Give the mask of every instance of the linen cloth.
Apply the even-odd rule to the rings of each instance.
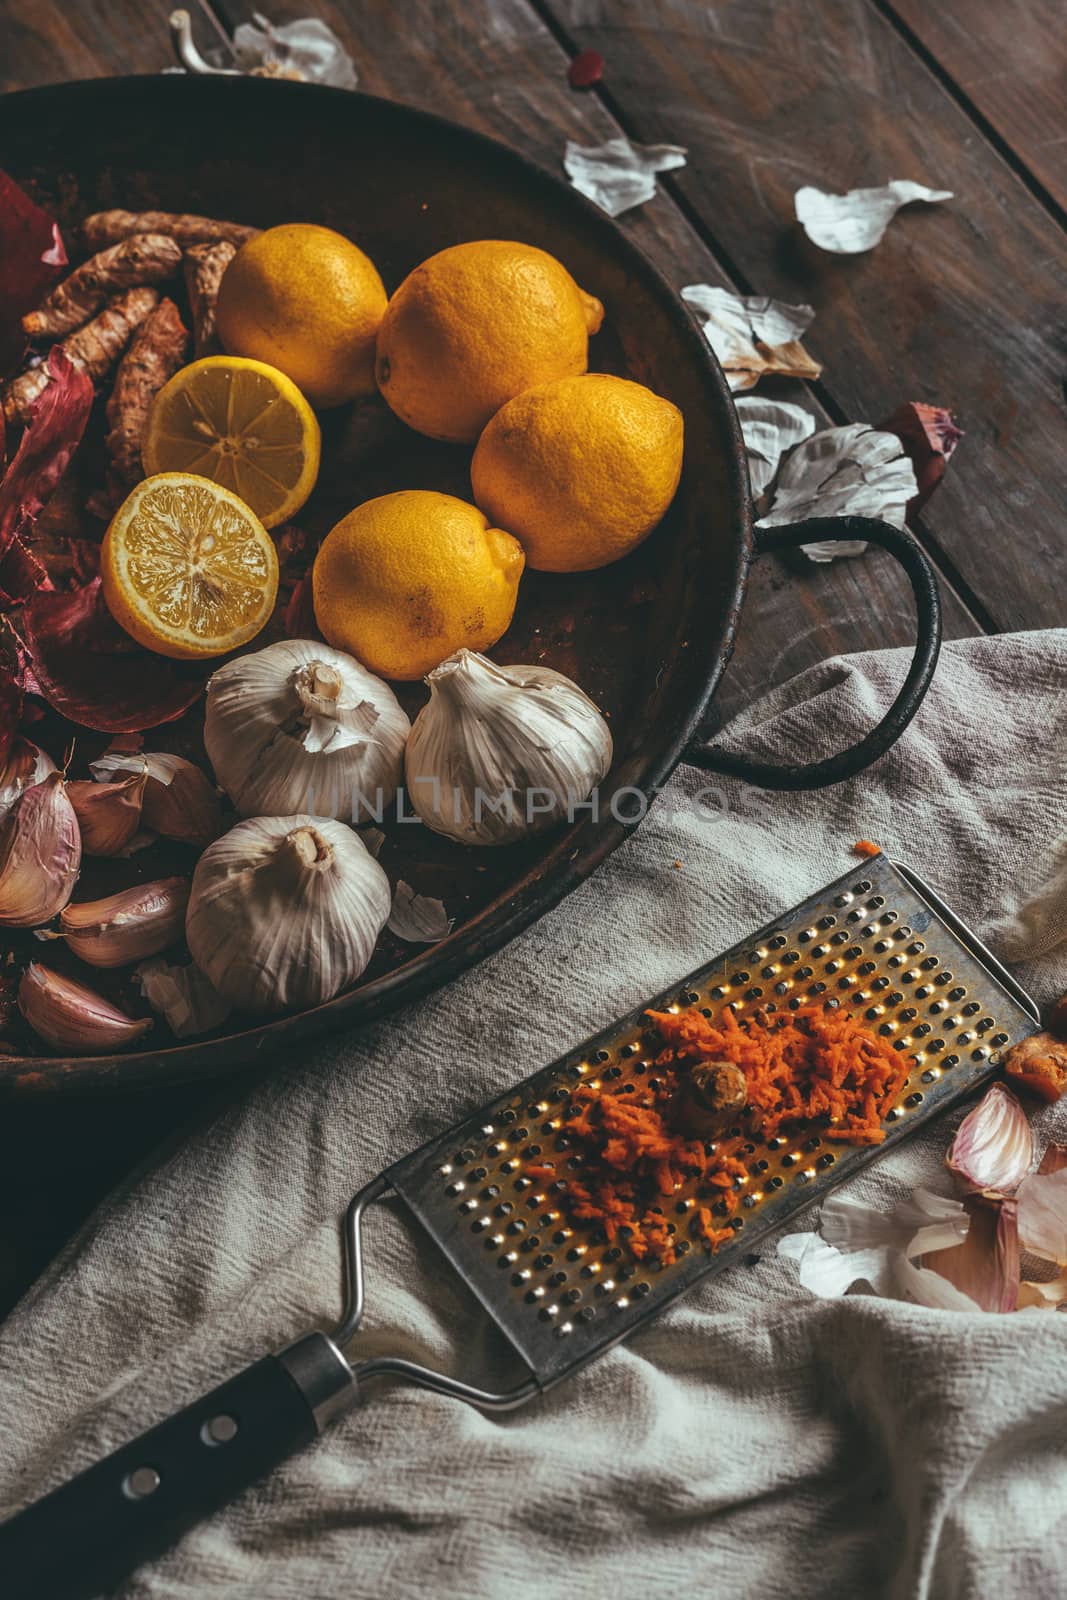
[[[677,1594],[981,1597],[1058,1593],[1067,1543],[1067,1324],[1055,1314],[959,1315],[857,1295],[813,1301],[770,1244],[755,1265],[733,1267],[548,1396],[502,1417],[424,1391],[380,1385],[313,1446],[126,1583],[122,1596],[241,1600],[661,1596]],[[1067,815],[1067,630],[949,644],[923,711],[894,752],[857,781],[813,795],[775,795],[681,768],[638,831],[585,886],[489,962],[405,1013],[276,1069],[213,1123],[184,1136],[105,1204],[9,1319],[0,1336],[0,1508],[6,1515],[258,1357],[340,1312],[338,1216],[350,1193],[380,1168],[849,867],[851,843],[866,835],[914,866],[1001,949],[1043,1001],[1067,987],[1062,905],[1019,918],[1063,857]],[[369,1310],[358,1353],[398,1353],[493,1385],[517,1376],[492,1329],[440,1260],[381,1205],[368,1218]],[[875,721],[904,675],[903,652],[833,659],[774,692],[725,731],[729,743],[768,757],[823,755]],[[894,1196],[917,1179],[949,1192],[942,1160],[951,1129],[944,1121],[852,1183],[852,1194]]]

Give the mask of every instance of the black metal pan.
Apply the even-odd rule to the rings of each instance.
[[[521,847],[474,852],[412,826],[390,831],[382,858],[390,874],[444,899],[456,927],[444,943],[416,950],[386,936],[359,986],[315,1010],[259,1025],[235,1023],[209,1039],[112,1057],[0,1060],[0,1092],[96,1091],[217,1074],[391,1011],[440,985],[511,939],[588,876],[637,824],[648,799],[681,759],[773,789],[816,788],[856,775],[885,752],[913,718],[932,677],[941,638],[935,575],[911,536],[883,524],[827,521],[754,533],[742,438],[724,376],[676,293],[609,219],[558,179],[497,142],[433,116],[365,95],[277,81],[164,77],[88,81],[33,90],[0,98],[0,165],[28,184],[73,235],[80,217],[106,207],[194,211],[264,225],[290,220],[318,221],[352,235],[377,263],[389,289],[429,253],[459,241],[488,236],[522,239],[553,252],[606,307],[605,327],[593,343],[592,364],[642,381],[680,406],[686,421],[685,467],[677,500],[659,530],[628,559],[592,574],[526,576],[513,626],[492,653],[500,661],[540,660],[574,677],[611,717],[616,758],[603,792],[626,791],[628,802]],[[841,756],[808,765],[776,767],[718,753],[701,741],[739,626],[749,568],[756,557],[818,539],[851,539],[860,535],[888,549],[905,567],[916,597],[919,639],[905,685],[881,724]],[[396,432],[385,415],[372,407],[326,418],[323,458],[331,463],[308,509],[307,524],[317,533],[363,498],[399,487],[430,486],[469,497],[468,452]],[[198,724],[194,714],[159,739],[167,748],[197,748]],[[159,874],[148,852],[123,866],[129,882]]]

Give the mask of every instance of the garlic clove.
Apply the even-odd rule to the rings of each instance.
[[[1012,1194],[1033,1167],[1036,1155],[1033,1134],[1027,1114],[1013,1093],[998,1082],[991,1087],[980,1102],[962,1121],[946,1157],[946,1165],[966,1190],[994,1197]]]
[[[6,760],[0,770],[0,821],[8,813],[27,788],[34,786],[56,770],[55,764],[46,752],[25,738],[17,737],[12,744]]]
[[[263,817],[243,821],[206,849],[195,869],[186,924],[186,938],[194,960],[222,996],[236,1007],[259,1014],[313,1006],[327,1000],[358,978],[371,958],[378,936],[390,913],[391,895],[387,876],[351,829],[335,820],[300,814],[288,817]]]
[[[0,835],[0,925],[29,928],[48,921],[68,903],[81,862],[81,843],[77,818],[67,794],[63,774],[53,771],[39,783],[26,789],[4,821]]]
[[[506,845],[566,820],[571,822],[609,770],[614,752],[610,730],[596,706],[573,681],[550,669],[523,664],[501,668],[478,653],[461,649],[426,677],[432,696],[414,723],[405,754],[406,787],[413,807],[427,826],[460,842],[478,845]]]
[[[150,831],[166,838],[202,849],[220,834],[222,827],[221,807],[218,793],[205,773],[192,762],[168,752],[121,752],[107,751],[89,766],[97,781],[143,772],[146,778],[142,810],[143,825]]]
[[[73,952],[88,964],[101,968],[119,967],[156,955],[182,938],[190,888],[188,879],[171,877],[135,887],[96,901],[68,905],[59,918],[59,932]]]
[[[30,963],[20,981],[18,1000],[20,1010],[31,1028],[56,1051],[75,1054],[102,1054],[121,1048],[139,1038],[153,1027],[153,1018],[132,1019],[109,1002],[84,986],[37,963]]]
[[[218,793],[208,777],[198,766],[178,756],[151,753],[146,757],[149,775],[145,793],[144,820],[147,827],[163,837],[203,848],[218,836],[222,829],[221,805]]]
[[[67,793],[78,819],[83,851],[90,856],[108,857],[120,854],[136,834],[140,826],[147,773],[143,771],[123,776],[112,782],[74,781],[67,785]]]
[[[204,741],[215,775],[241,814],[246,817],[309,814],[353,823],[380,822],[398,787],[410,722],[390,688],[351,657],[320,641],[285,640],[227,663],[208,680]]]

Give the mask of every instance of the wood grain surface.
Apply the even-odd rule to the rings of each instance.
[[[506,140],[558,172],[566,138],[593,145],[617,134],[687,145],[690,163],[620,224],[676,287],[701,281],[813,303],[818,313],[808,344],[827,366],[819,386],[767,385],[766,393],[799,400],[824,421],[878,420],[903,399],[934,400],[957,408],[968,434],[918,532],[941,570],[948,635],[1063,623],[1066,572],[1064,356],[1067,255],[1059,208],[1067,205],[1067,138],[1061,126],[1066,50],[1061,8],[1051,0],[960,0],[938,9],[911,0],[616,0],[279,0],[268,8],[276,23],[316,12],[350,48],[364,90],[433,110]],[[157,1144],[246,1090],[236,1087],[6,1109],[0,1132],[0,1315],[102,1196]],[[720,708],[728,715],[774,684],[833,652],[907,643],[913,634],[908,593],[890,560],[876,555],[804,570],[764,561],[757,566]],[[64,0],[0,0],[0,87],[7,90],[75,77],[158,71],[171,64],[166,4]],[[950,206],[904,211],[878,249],[864,257],[830,258],[808,246],[792,221],[792,193],[801,182],[836,188],[911,176],[957,193]],[[257,5],[201,0],[191,10],[200,47],[215,48]],[[591,44],[606,57],[604,84],[589,93],[566,84],[568,56]]]
[[[870,0],[739,0],[710,7],[699,0],[647,0],[638,8],[597,0],[544,0],[572,48],[595,46],[606,58],[604,88],[632,136],[647,142],[669,140],[689,148],[688,165],[664,181],[753,291],[812,303],[818,316],[805,344],[826,364],[820,390],[833,410],[852,419],[876,421],[900,399],[935,401],[957,408],[969,437],[924,518],[924,528],[1000,630],[1062,622],[1067,550],[1063,534],[1063,310],[1067,297],[1067,240],[1059,226]],[[836,192],[893,178],[909,178],[955,191],[953,203],[901,212],[876,250],[839,258],[811,247],[793,220],[793,194],[804,183]]]
[[[907,28],[910,42],[924,54],[951,94],[956,93],[1006,146],[1023,174],[1041,186],[1063,214],[1067,212],[1067,12],[1061,0],[966,0],[965,4],[934,5],[927,0],[885,0],[883,10]]]
[[[0,13],[0,92],[80,78],[161,71],[175,64],[166,25],[173,7],[162,0],[75,0],[72,4],[43,3],[39,0],[3,0]],[[203,47],[225,46],[226,35],[220,20],[195,1],[191,8]]]

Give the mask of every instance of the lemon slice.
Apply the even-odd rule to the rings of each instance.
[[[173,471],[147,478],[133,490],[113,517],[100,550],[103,595],[115,620],[142,645],[165,656],[190,659],[210,657],[235,649],[257,635],[271,615],[278,589],[278,563],[274,543],[257,516],[235,493],[204,478]]]
[[[196,361],[178,371],[160,391],[150,412],[142,454],[145,473],[182,472],[203,476],[241,496],[268,529],[286,521],[302,507],[315,486],[320,462],[320,431],[316,417],[300,390],[284,373],[261,361],[216,355]]]

